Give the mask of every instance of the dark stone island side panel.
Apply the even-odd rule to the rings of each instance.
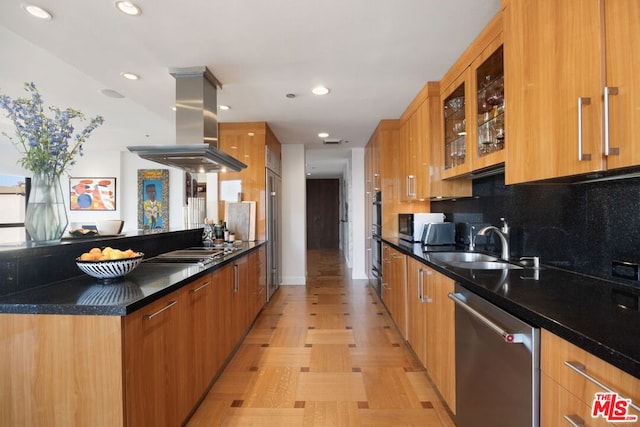
[[[85,239],[74,241],[64,241],[59,244],[28,247],[0,251],[0,296],[6,295],[83,275],[75,263],[75,258],[94,247],[102,247],[111,246],[122,250],[130,248],[136,251],[145,253],[145,258],[153,257],[161,253],[192,246],[201,246],[202,228],[182,231],[149,234],[129,235],[117,238]]]

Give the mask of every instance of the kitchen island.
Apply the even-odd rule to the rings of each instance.
[[[0,418],[9,425],[96,426],[180,425],[187,419],[250,327],[265,301],[264,242],[241,243],[236,252],[203,267],[195,264],[159,264],[144,262],[120,282],[105,284],[73,270],[72,276],[56,282],[37,286],[20,282],[24,289],[0,297],[0,325],[1,349],[0,388],[5,398],[0,406]],[[143,243],[152,249],[164,236],[145,236],[150,242],[122,239],[117,241],[85,242],[79,245],[62,245],[46,250],[42,248],[24,248],[24,256],[16,258],[16,251],[7,252],[18,264],[26,259],[35,260],[34,250],[45,262],[63,249],[79,255],[88,246],[138,247],[135,243]],[[196,245],[198,232],[186,231],[170,236],[184,247]],[[157,253],[180,248],[173,244],[156,249]]]

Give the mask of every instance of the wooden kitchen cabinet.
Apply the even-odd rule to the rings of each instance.
[[[472,169],[470,157],[466,155],[468,146],[467,139],[470,136],[467,131],[467,119],[472,116],[468,99],[470,95],[469,82],[471,73],[468,68],[458,78],[453,81],[451,85],[443,89],[441,96],[442,104],[442,112],[443,134],[442,132],[444,154],[443,163],[444,167],[443,178],[447,178],[463,176],[469,173]]]
[[[125,317],[124,321],[125,399],[126,420],[128,426],[150,425],[159,426],[177,426],[183,421],[191,407],[187,407],[187,387],[191,381],[188,370],[193,368],[193,363],[188,358],[189,341],[186,333],[187,299],[184,289],[180,289]]]
[[[250,279],[249,258],[247,255],[234,260],[232,265],[233,271],[232,291],[231,312],[231,317],[232,321],[231,328],[232,334],[232,347],[240,340],[253,320],[250,306],[252,305],[251,298],[251,288]]]
[[[444,146],[440,143],[442,130],[440,125],[441,111],[440,84],[436,82],[428,82],[423,91],[428,90],[428,95],[422,104],[422,115],[424,122],[422,129],[424,135],[423,150],[429,150],[430,154],[426,171],[428,171],[429,196],[432,200],[437,199],[446,199],[462,197],[468,197],[472,195],[472,182],[465,177],[454,179],[443,179],[444,169],[443,155]]]
[[[220,369],[233,350],[236,343],[233,339],[232,325],[233,319],[232,305],[234,284],[234,270],[232,264],[227,264],[215,270],[212,274],[212,279],[215,284],[214,289],[214,299],[215,303],[213,309],[216,321],[215,337],[216,347],[215,359],[218,363],[218,370]]]
[[[432,381],[453,413],[456,411],[455,388],[455,308],[454,304],[448,297],[448,293],[454,292],[454,281],[432,269],[423,263],[407,256],[407,316],[408,322],[407,341],[426,369]]]
[[[187,349],[188,364],[193,367],[192,375],[187,375],[187,386],[185,392],[187,404],[187,410],[191,410],[193,403],[197,401],[208,387],[212,379],[221,366],[223,361],[217,355],[218,319],[214,309],[216,302],[215,287],[218,285],[213,274],[208,274],[185,287],[187,323],[192,329],[192,333],[187,335],[189,343]]]
[[[427,366],[427,349],[426,342],[427,334],[426,330],[427,326],[427,309],[429,300],[424,296],[425,275],[430,274],[430,272],[424,264],[410,257],[407,259],[407,317],[408,321],[407,340],[423,366]]]
[[[381,190],[380,159],[381,135],[377,130],[371,135],[365,149],[366,171],[366,184],[365,189],[367,193],[372,194]]]
[[[425,267],[426,271],[424,278],[424,293],[423,298],[428,301],[426,335],[426,368],[434,384],[452,412],[456,413],[456,402],[455,383],[456,379],[455,360],[455,307],[453,301],[447,295],[454,292],[455,281],[429,267]]]
[[[485,94],[490,91],[494,94],[499,93],[502,99],[502,85],[501,53],[503,26],[503,18],[501,10],[459,58],[441,80],[441,104],[440,108],[442,133],[440,141],[443,151],[440,158],[444,169],[442,175],[444,179],[465,176],[472,172],[495,166],[505,161],[504,138],[500,144],[497,140],[495,128],[500,125],[504,126],[504,102],[494,97],[489,98],[491,103],[495,101],[495,105],[485,106]]]
[[[571,426],[569,420],[578,426],[585,427],[597,427],[608,426],[612,425],[602,418],[593,419],[591,416],[591,405],[582,401],[544,373],[542,372],[540,382],[541,389],[540,416],[540,427],[553,427],[561,425]]]
[[[249,281],[250,301],[249,305],[250,309],[249,324],[250,325],[262,309],[266,301],[266,279],[267,275],[266,270],[266,247],[262,246],[257,250],[248,255],[249,259],[249,270],[250,268]]]
[[[427,201],[431,198],[431,166],[433,162],[431,146],[439,143],[439,124],[438,120],[440,87],[438,82],[428,82],[405,110],[400,119],[400,162],[398,182],[401,186],[401,200],[406,202]]]
[[[579,175],[640,165],[640,145],[636,142],[640,136],[640,88],[637,77],[640,66],[640,46],[636,42],[640,37],[640,4],[635,0],[576,0],[570,1],[538,0],[508,1],[505,10],[505,96],[509,111],[506,132],[512,142],[507,151],[505,180],[508,184]]]
[[[256,240],[266,240],[266,161],[267,151],[280,160],[281,154],[280,143],[269,127],[266,122],[250,122],[246,123],[219,123],[219,148],[249,166],[239,172],[226,172],[218,174],[220,189],[223,189],[226,185],[239,183],[243,201],[256,201]],[[225,206],[222,197],[219,202],[219,212],[220,218],[224,218]],[[235,192],[230,202],[238,202]],[[226,192],[220,191],[221,196]]]
[[[500,25],[498,34],[471,65],[471,84],[470,91],[472,95],[470,100],[473,113],[470,124],[473,128],[473,140],[469,139],[469,154],[472,158],[472,171],[478,171],[504,163],[506,156],[504,84],[504,64],[502,28]],[[495,21],[492,25],[499,25],[503,20]]]
[[[116,427],[125,425],[125,406],[123,396],[124,368],[121,318],[117,316],[17,314],[3,313],[0,317],[0,358],[3,362],[0,367],[0,424],[4,426],[33,426],[64,427],[75,426]]]
[[[406,256],[388,245],[383,244],[383,271],[382,300],[396,325],[402,337],[406,340],[407,334],[406,303],[407,270]]]
[[[602,425],[601,418],[595,420],[590,417],[593,401],[597,392],[606,391],[587,378],[589,376],[625,398],[630,399],[637,405],[640,401],[640,380],[624,372],[610,364],[546,330],[542,329],[541,334],[541,354],[540,365],[542,381],[541,386],[541,427],[563,425],[565,415],[582,417],[586,425]],[[579,372],[567,366],[566,361],[578,368]],[[638,411],[631,409],[630,414],[640,416]],[[586,418],[583,414],[584,406],[589,409]]]
[[[384,236],[393,237],[398,237],[398,224],[397,213],[404,210],[404,205],[401,201],[401,194],[398,169],[400,165],[398,151],[400,138],[399,131],[399,120],[381,120],[372,137],[376,139],[375,145],[379,153],[380,179],[380,190],[382,194],[382,232]]]
[[[428,175],[429,155],[422,133],[424,122],[423,113],[425,112],[420,104],[405,119],[401,118],[400,131],[400,143],[399,158],[400,164],[398,171],[400,174],[398,180],[401,186],[400,193],[401,201],[408,202],[428,199],[429,195]]]

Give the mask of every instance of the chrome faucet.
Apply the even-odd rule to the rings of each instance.
[[[506,222],[505,222],[502,230],[492,225],[481,228],[476,235],[485,236],[488,231],[492,231],[497,234],[500,239],[501,243],[502,252],[501,257],[503,260],[508,261],[509,259],[509,247],[505,232],[503,230],[509,230],[506,226]]]
[[[470,228],[469,235],[469,243],[468,250],[470,251],[474,251],[475,249],[475,235],[474,237],[475,226],[471,226]]]

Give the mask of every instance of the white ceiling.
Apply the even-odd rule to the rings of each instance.
[[[218,103],[232,106],[230,111],[219,111],[220,122],[267,121],[282,144],[304,144],[309,150],[308,163],[316,175],[340,174],[351,147],[363,147],[380,119],[398,118],[426,81],[439,80],[455,60],[497,12],[502,0],[268,0],[136,0],[143,12],[136,18],[119,13],[113,0],[33,0],[53,14],[52,21],[40,21],[23,12],[21,0],[1,0],[0,5],[0,92],[14,97],[23,95],[22,82],[35,81],[47,104],[81,109],[87,116],[102,115],[106,120],[85,146],[85,150],[124,149],[128,145],[173,144],[175,82],[168,68],[206,65],[224,86],[218,92]],[[323,146],[318,132],[328,132],[330,137],[349,141],[339,149]],[[330,94],[320,98],[310,93],[311,88],[321,84],[331,88]],[[109,88],[126,96],[122,99],[108,98],[98,91]],[[139,74],[141,79],[132,83],[120,77],[123,70]],[[1,115],[0,129],[13,134],[12,125]],[[284,96],[290,92],[297,96],[291,99]]]

